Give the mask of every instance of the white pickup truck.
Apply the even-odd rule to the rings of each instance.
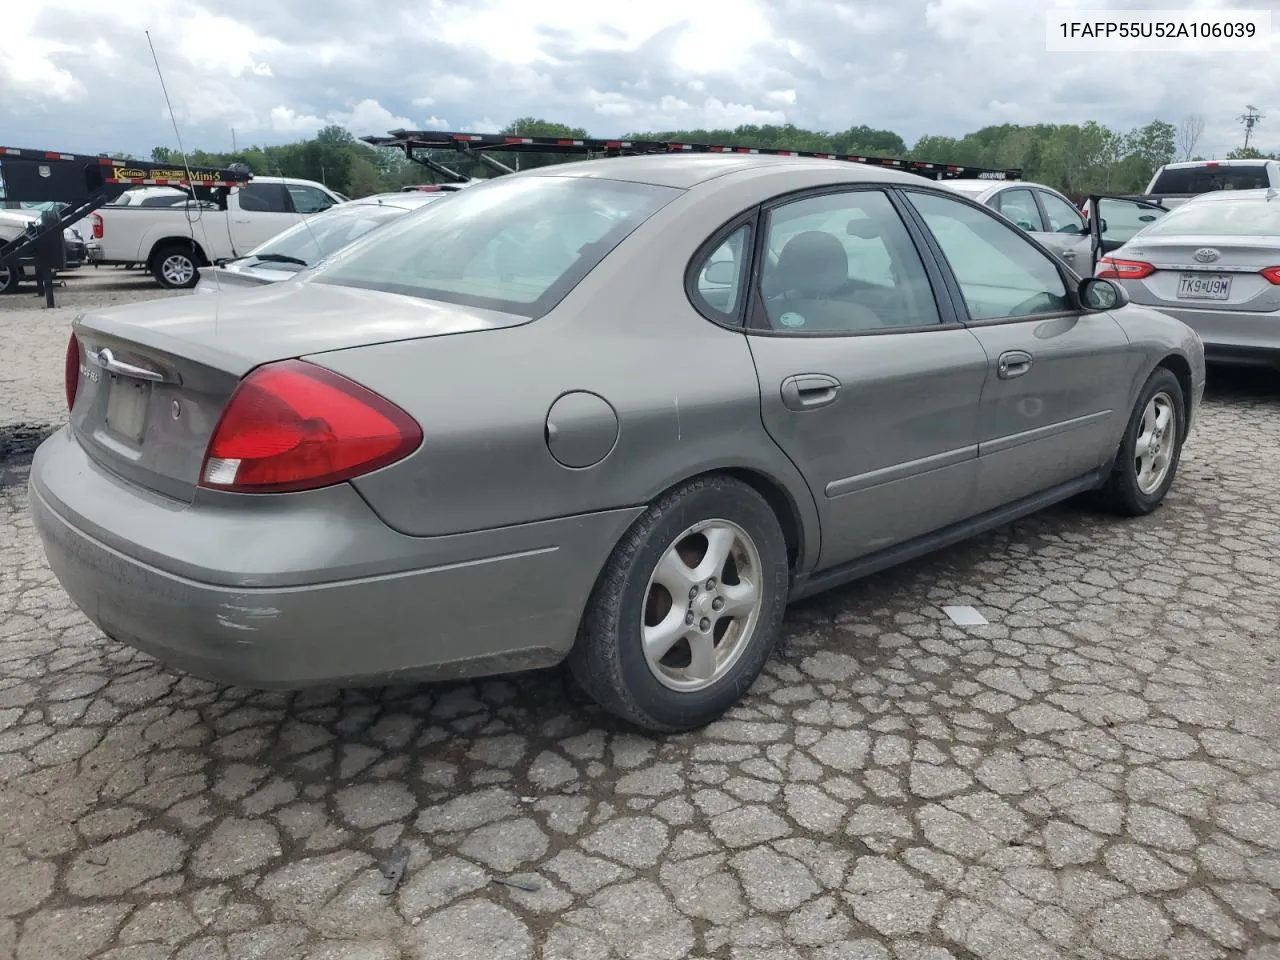
[[[105,206],[90,215],[92,238],[87,238],[89,262],[105,264],[142,265],[165,288],[190,288],[198,282],[200,266],[244,254],[307,217],[348,199],[319,183],[303,179],[255,176],[249,183],[231,189],[225,199],[225,209],[216,203],[190,201],[164,206],[122,204]]]

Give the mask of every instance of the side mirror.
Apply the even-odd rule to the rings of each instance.
[[[738,272],[736,262],[726,260],[713,262],[707,266],[704,272],[705,281],[712,284],[729,286],[736,281]]]
[[[1128,304],[1131,300],[1123,287],[1109,279],[1094,277],[1088,277],[1081,280],[1078,288],[1079,300],[1086,310],[1103,311],[1118,309]]]
[[[1106,218],[1099,218],[1099,233],[1106,233],[1108,229],[1108,224]]]

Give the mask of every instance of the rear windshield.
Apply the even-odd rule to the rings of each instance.
[[[1167,169],[1161,171],[1157,176],[1154,186],[1149,192],[1153,194],[1197,194],[1225,190],[1261,189],[1269,186],[1266,166],[1260,164],[1247,166],[1211,166]]]
[[[317,269],[314,279],[319,282],[366,288],[538,317],[550,310],[625,237],[682,191],[668,187],[600,179],[553,176],[500,177],[449,195],[447,202],[433,203],[351,246]]]
[[[250,264],[263,255],[271,254],[296,258],[311,266],[375,228],[405,215],[417,207],[358,203],[350,206],[339,206],[305,219],[257,247],[248,255],[246,262]],[[302,270],[302,265],[276,261],[271,263],[271,269]]]
[[[1176,208],[1140,232],[1138,237],[1185,235],[1201,237],[1231,236],[1280,237],[1280,198],[1269,201],[1259,198],[1191,202]]]

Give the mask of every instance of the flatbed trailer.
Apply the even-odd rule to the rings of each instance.
[[[226,169],[114,158],[103,155],[87,155],[35,149],[0,147],[0,179],[4,201],[53,202],[64,204],[57,212],[47,211],[26,232],[10,242],[0,244],[0,267],[19,269],[28,264],[36,265],[48,306],[53,307],[53,285],[49,279],[56,264],[65,229],[135,186],[167,186],[189,190],[195,198],[224,206],[228,190],[253,178],[251,169],[245,164],[235,164]]]
[[[572,159],[670,153],[733,153],[838,160],[902,170],[935,180],[962,178],[1004,180],[1021,180],[1021,168],[991,168],[880,156],[830,153],[724,144],[709,144],[667,140],[572,138],[396,129],[383,136],[364,136],[361,141],[376,147],[401,149],[407,158],[429,169],[451,182],[464,182],[469,178],[449,168],[431,154],[454,152],[481,163],[499,175],[516,171],[492,155],[561,154]]]

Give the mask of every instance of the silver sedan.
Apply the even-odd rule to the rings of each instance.
[[[1112,281],[1077,277],[1027,235],[987,208],[921,177],[837,161],[722,155],[613,158],[540,168],[479,184],[361,237],[305,276],[234,296],[170,299],[87,314],[75,322],[65,365],[70,424],[40,446],[30,475],[31,508],[51,566],[71,597],[106,634],[207,679],[280,688],[473,676],[567,663],[584,688],[609,710],[650,731],[686,730],[714,720],[741,698],[771,655],[788,601],[851,581],[1085,492],[1120,515],[1148,514],[1166,497],[1204,390],[1201,343],[1182,322],[1134,305]]]
[[[1145,228],[1098,263],[1095,274],[1122,284],[1133,302],[1156,307],[1193,327],[1202,338],[1209,361],[1280,368],[1280,190],[1218,191],[1197,197]]]

